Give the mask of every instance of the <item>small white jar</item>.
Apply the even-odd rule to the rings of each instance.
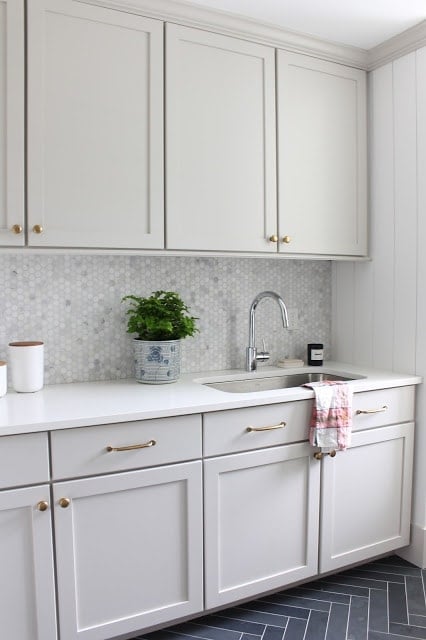
[[[7,391],[7,363],[4,361],[0,361],[0,397],[6,395]]]
[[[11,367],[12,379],[12,385],[15,391],[20,392],[34,392],[42,389],[44,382],[44,343],[39,341],[23,341],[19,342],[13,342],[9,343],[9,362]]]

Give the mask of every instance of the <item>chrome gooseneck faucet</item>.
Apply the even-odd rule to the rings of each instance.
[[[255,344],[255,313],[258,303],[264,298],[268,297],[274,299],[279,305],[284,329],[289,327],[288,314],[286,306],[282,298],[276,293],[272,291],[265,291],[258,294],[254,299],[251,305],[249,315],[249,344],[246,350],[246,371],[255,371],[257,368],[257,362],[263,362],[269,360],[270,354],[264,350],[258,353]]]

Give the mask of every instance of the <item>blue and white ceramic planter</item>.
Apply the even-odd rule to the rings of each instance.
[[[180,377],[181,347],[181,340],[159,341],[147,341],[134,339],[135,368],[136,378],[137,382],[151,384],[162,384],[175,382]]]

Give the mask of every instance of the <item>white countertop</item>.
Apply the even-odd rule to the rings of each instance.
[[[264,405],[313,398],[313,391],[305,387],[301,387],[248,393],[229,393],[204,386],[200,381],[215,381],[232,377],[239,379],[298,373],[309,371],[334,373],[348,377],[355,376],[365,376],[350,382],[356,392],[418,384],[423,380],[418,376],[392,373],[364,368],[336,362],[328,362],[322,367],[309,367],[286,369],[268,366],[260,368],[257,373],[249,373],[243,370],[234,370],[185,374],[175,383],[163,385],[150,385],[137,383],[134,379],[50,385],[35,393],[18,393],[10,391],[0,399],[0,435],[5,435],[130,421],[214,411],[258,405]]]

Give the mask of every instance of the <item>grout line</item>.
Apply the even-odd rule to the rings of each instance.
[[[306,619],[306,624],[304,633],[303,638],[302,640],[306,640],[306,635],[310,620],[311,616],[311,612],[310,611],[307,621]]]
[[[422,588],[424,602],[426,608],[426,599],[425,584],[423,570],[421,573]]]
[[[407,625],[409,622],[409,611],[408,594],[407,577],[409,576],[404,576],[405,597],[406,613],[407,621]]]
[[[348,638],[349,628],[349,620],[351,616],[351,604],[352,598],[350,602],[349,601],[348,612],[348,616],[346,619],[346,627],[345,640]]]
[[[367,612],[367,637],[368,639],[369,630],[370,618],[370,614],[371,596],[371,589],[369,589],[369,594]]]
[[[326,639],[330,622],[330,618],[331,612],[332,607],[330,605],[329,613],[328,611],[327,622],[324,637],[324,639]]]
[[[389,634],[390,617],[389,598],[389,582],[387,585],[387,631]]]

